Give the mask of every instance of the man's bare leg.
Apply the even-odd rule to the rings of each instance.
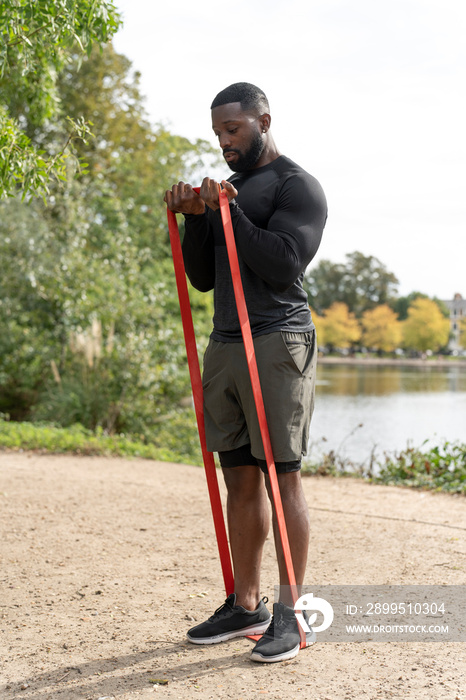
[[[290,547],[295,577],[299,595],[305,576],[308,553],[310,533],[310,519],[308,507],[303,492],[300,471],[287,473],[277,474]],[[271,501],[273,510],[273,527],[280,579],[280,599],[286,605],[293,607],[293,604],[281,541],[273,501],[269,477],[267,475],[265,479],[269,497]]]
[[[227,515],[230,545],[232,556],[235,582],[236,604],[242,606],[248,610],[255,610],[260,600],[260,571],[263,547],[268,533],[270,520],[267,496],[264,484],[264,476],[261,470],[255,465],[226,468],[222,469],[227,489]]]

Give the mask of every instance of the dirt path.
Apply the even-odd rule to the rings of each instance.
[[[308,698],[312,700],[397,699],[408,700],[466,700],[466,649],[464,643],[318,643],[285,664],[261,665],[249,661],[251,642],[245,638],[214,646],[196,647],[184,641],[185,630],[211,613],[224,599],[203,470],[189,466],[134,460],[0,453],[1,566],[0,571],[0,634],[2,657],[0,696],[3,700],[81,700],[149,698]],[[307,584],[465,584],[466,563],[466,499],[373,485],[350,479],[306,478],[304,484],[311,512],[313,537]],[[273,542],[268,539],[263,570],[263,594],[272,599],[276,575]],[[166,685],[154,685],[151,680],[169,681]]]

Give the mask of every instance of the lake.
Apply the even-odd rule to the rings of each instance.
[[[318,366],[315,409],[312,421],[309,454],[311,458],[332,450],[358,463],[367,463],[372,451],[381,457],[384,451],[393,452],[411,446],[420,446],[426,439],[430,439],[432,445],[447,440],[466,440],[466,367],[398,366],[356,365],[342,364],[334,365],[322,363]]]

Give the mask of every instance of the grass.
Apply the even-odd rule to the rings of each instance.
[[[70,453],[80,455],[92,455],[134,457],[165,461],[201,464],[200,454],[196,438],[189,431],[183,436],[179,427],[166,425],[165,431],[172,433],[171,439],[165,438],[163,442],[170,447],[161,447],[149,442],[145,442],[134,436],[116,435],[105,435],[101,429],[93,432],[78,424],[67,428],[48,423],[13,422],[0,419],[0,448],[18,451],[27,450],[59,454]],[[429,447],[427,441],[419,447],[408,447],[400,452],[386,453],[381,462],[372,455],[368,466],[358,465],[334,451],[324,454],[317,462],[306,461],[303,465],[303,475],[342,476],[360,477],[375,483],[447,492],[466,495],[466,443],[447,442]],[[180,450],[176,450],[177,436],[184,445]]]
[[[162,448],[150,443],[146,443],[131,436],[119,435],[105,435],[100,428],[95,432],[89,430],[78,424],[65,428],[49,423],[10,422],[0,419],[0,448],[18,451],[27,450],[60,454],[67,453],[82,455],[91,455],[135,457],[174,462],[186,461],[186,455],[181,455],[168,448]]]

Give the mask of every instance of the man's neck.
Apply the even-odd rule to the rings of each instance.
[[[253,169],[265,166],[277,159],[281,154],[277,148],[271,134],[267,134],[266,142],[264,148],[260,157]]]

